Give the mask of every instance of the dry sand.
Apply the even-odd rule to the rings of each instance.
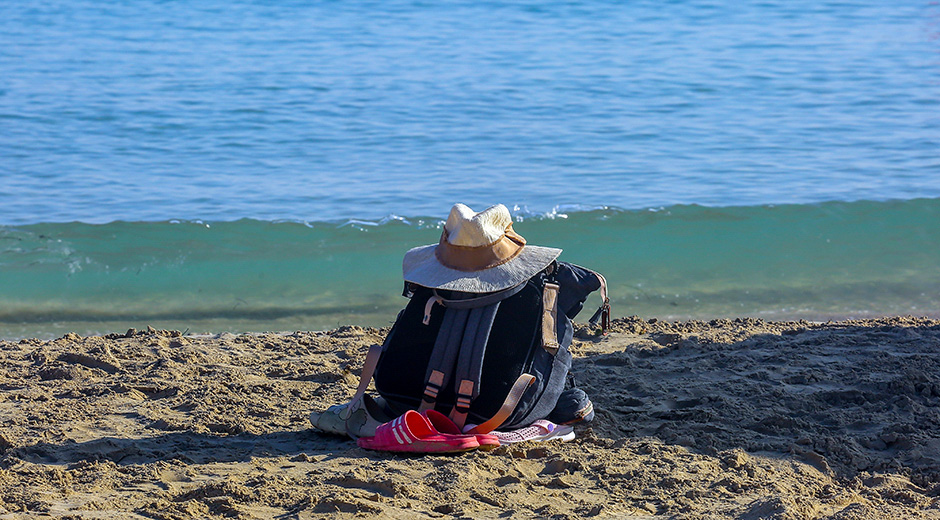
[[[33,339],[0,344],[0,518],[416,518],[592,518],[895,519],[940,517],[940,322],[910,317],[822,324],[765,322],[751,319],[672,323],[632,318],[615,321],[613,333],[599,338],[580,325],[574,345],[574,376],[595,402],[598,418],[571,443],[526,444],[452,456],[400,456],[363,451],[350,441],[310,430],[307,415],[351,396],[368,345],[381,341],[385,330],[345,327],[332,332],[199,337],[155,330],[88,338],[70,334],[49,343]]]

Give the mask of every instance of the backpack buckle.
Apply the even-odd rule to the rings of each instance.
[[[430,298],[429,298],[425,306],[424,314],[422,322],[425,325],[429,325],[431,318],[431,312],[434,304],[439,303],[443,305],[443,298],[436,294]]]
[[[589,323],[592,327],[596,327],[600,320],[602,333],[606,335],[610,328],[610,310],[609,299],[605,298],[604,302],[590,318]]]

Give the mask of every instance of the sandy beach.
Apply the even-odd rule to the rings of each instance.
[[[386,330],[345,327],[327,332],[198,336],[151,329],[90,338],[69,334],[53,341],[25,340],[0,344],[0,518],[216,519],[229,518],[453,518],[834,519],[844,520],[940,518],[940,321],[906,317],[823,323],[731,319],[706,322],[667,322],[635,317],[616,320],[607,337],[579,324],[572,350],[575,356],[573,375],[594,401],[598,416],[569,443],[521,444],[450,456],[402,456],[365,451],[347,439],[319,433],[309,427],[309,413],[346,400],[352,394],[368,346],[382,341]]]

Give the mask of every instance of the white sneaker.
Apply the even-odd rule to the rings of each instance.
[[[490,433],[494,435],[499,439],[500,444],[510,444],[529,441],[538,442],[553,440],[558,440],[565,442],[575,439],[575,434],[573,426],[568,426],[558,425],[546,420],[537,420],[529,426],[514,430],[501,432],[502,431],[494,431]]]

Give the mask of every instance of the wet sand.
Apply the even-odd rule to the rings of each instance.
[[[578,427],[575,442],[511,445],[491,451],[442,456],[403,456],[364,451],[347,439],[319,433],[309,427],[309,413],[346,400],[353,393],[367,348],[383,339],[386,330],[345,327],[333,331],[251,335],[184,336],[174,331],[133,331],[101,337],[66,336],[52,341],[27,340],[0,343],[0,518],[145,518],[149,519],[234,518],[456,518],[833,519],[940,518],[940,322],[915,317],[827,323],[777,322],[743,319],[672,323],[634,317],[615,321],[610,335],[600,337],[581,324],[575,334],[573,375],[594,401],[598,416],[592,424]]]

